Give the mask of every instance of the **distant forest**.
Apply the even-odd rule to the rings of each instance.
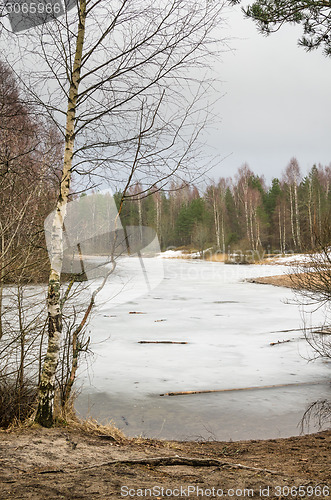
[[[238,171],[234,178],[222,178],[216,183],[212,183],[202,192],[192,185],[172,185],[169,192],[156,191],[143,198],[139,197],[142,188],[138,183],[130,193],[131,197],[124,205],[121,216],[123,226],[140,224],[155,228],[159,237],[162,250],[171,247],[186,246],[200,251],[207,248],[212,247],[226,253],[237,249],[243,251],[252,250],[257,251],[262,249],[271,253],[283,253],[291,251],[307,251],[312,250],[321,243],[330,243],[331,239],[330,223],[331,219],[331,166],[313,165],[308,175],[303,176],[297,159],[291,158],[281,178],[273,178],[271,186],[267,185],[263,177],[256,175],[245,163]],[[116,200],[120,199],[122,193],[116,193]]]
[[[142,225],[154,228],[157,232],[162,249],[185,246],[200,251],[210,248],[226,253],[237,250],[264,250],[271,253],[313,250],[322,240],[328,244],[331,240],[330,220],[331,202],[331,166],[314,165],[306,177],[302,174],[297,160],[292,158],[280,179],[273,179],[271,186],[266,185],[264,178],[253,173],[247,165],[241,166],[234,178],[221,178],[218,182],[209,184],[203,192],[193,185],[171,183],[165,191],[156,189],[147,193],[138,181],[126,194],[121,213],[122,225]],[[44,233],[44,220],[55,207],[60,180],[59,173],[63,155],[61,139],[57,130],[45,117],[37,116],[29,104],[22,99],[14,75],[6,65],[0,62],[0,290],[5,282],[32,282],[46,279],[49,269]],[[119,190],[114,196],[119,207],[122,194]],[[71,199],[78,197],[72,189]]]

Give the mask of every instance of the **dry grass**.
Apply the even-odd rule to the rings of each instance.
[[[57,418],[52,429],[61,428],[69,432],[79,432],[85,435],[103,437],[108,441],[114,441],[120,444],[128,443],[131,439],[127,438],[122,431],[117,428],[112,422],[102,425],[92,418],[80,419],[74,414],[70,416],[66,415],[66,418],[61,419]],[[40,428],[42,427],[34,422],[34,415],[32,415],[24,421],[13,420],[9,426],[5,429],[2,429],[2,432],[11,433],[15,433],[29,429],[36,428]]]
[[[225,262],[227,259],[227,255],[223,253],[213,253],[215,254],[207,255],[205,259],[206,261],[215,262]]]
[[[125,436],[123,432],[116,427],[111,421],[106,424],[100,424],[94,419],[90,417],[83,419],[79,418],[76,413],[74,408],[75,394],[67,403],[63,408],[59,403],[59,397],[55,398],[54,419],[54,428],[63,428],[70,432],[71,431],[79,432],[85,435],[103,437],[108,441],[115,441],[120,444],[124,444],[131,440]],[[34,392],[34,398],[29,407],[30,412],[20,419],[10,416],[10,421],[6,422],[7,425],[2,425],[0,429],[7,433],[15,433],[26,430],[30,428],[40,428],[39,424],[35,424],[36,403],[36,395]]]
[[[294,285],[290,275],[277,275],[273,276],[261,277],[248,280],[250,282],[260,284],[266,284],[276,286],[291,288],[294,288]]]
[[[112,422],[105,424],[100,424],[94,419],[90,417],[86,419],[81,420],[76,417],[74,420],[67,422],[67,426],[68,430],[77,430],[89,435],[98,436],[103,436],[109,440],[113,440],[117,442],[123,444],[129,440],[122,431],[117,428]]]
[[[57,402],[54,413],[56,425],[61,427],[62,426],[69,430],[80,431],[85,434],[103,436],[120,443],[124,443],[127,439],[123,433],[111,421],[106,424],[101,424],[91,417],[84,419],[78,417],[74,408],[74,404],[77,394],[73,393],[69,401],[63,407]]]
[[[15,381],[7,380],[4,376],[0,383],[0,428],[7,428],[13,425],[19,425],[27,419],[33,413],[36,396],[36,387],[26,382],[18,386]]]
[[[301,290],[305,288],[305,279],[308,275],[314,275],[315,281],[318,279],[315,275],[318,273],[292,273],[293,274],[278,275],[256,278],[248,280],[249,282],[261,284],[267,284]]]

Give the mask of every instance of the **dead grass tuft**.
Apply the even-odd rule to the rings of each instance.
[[[81,432],[83,434],[102,437],[110,441],[115,441],[121,444],[127,443],[131,440],[125,436],[123,432],[116,427],[111,421],[106,424],[101,424],[91,417],[84,419],[78,417],[74,408],[75,394],[69,400],[64,407],[60,405],[60,402],[57,394],[55,399],[54,418],[54,424],[53,428],[64,428],[69,431]],[[6,427],[2,426],[6,433],[22,431],[32,427],[41,427],[37,424],[34,421],[36,410],[34,403],[34,407],[31,407],[29,412],[24,419],[11,418],[10,422]]]
[[[90,417],[81,421],[76,415],[76,418],[67,422],[67,428],[70,430],[78,430],[86,434],[97,436],[102,436],[110,440],[113,440],[119,443],[124,444],[125,442],[129,442],[129,438],[126,437],[123,432],[114,425],[111,421],[106,424],[100,424],[94,419]]]

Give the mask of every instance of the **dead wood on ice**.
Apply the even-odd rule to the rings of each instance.
[[[143,344],[188,344],[188,342],[184,341],[138,341],[138,343]]]
[[[315,382],[304,382],[280,384],[269,385],[261,386],[257,386],[242,388],[225,389],[205,390],[182,391],[176,392],[170,392],[159,395],[161,396],[172,396],[191,395],[196,394],[217,393],[230,392],[239,391],[243,391],[256,390],[276,388],[285,387],[308,385],[316,385],[323,384],[325,381],[319,381]]]
[[[306,331],[316,331],[315,333],[318,333],[317,329],[318,330],[322,329],[320,328],[322,327],[305,327],[301,328],[289,329],[283,330],[267,332],[270,333],[283,333],[294,332],[299,331],[297,332]]]

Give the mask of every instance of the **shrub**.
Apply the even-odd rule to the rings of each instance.
[[[32,414],[36,400],[37,392],[37,388],[32,384],[28,382],[23,382],[19,388],[16,383],[3,377],[0,381],[0,428],[8,428],[11,424],[24,421]]]

